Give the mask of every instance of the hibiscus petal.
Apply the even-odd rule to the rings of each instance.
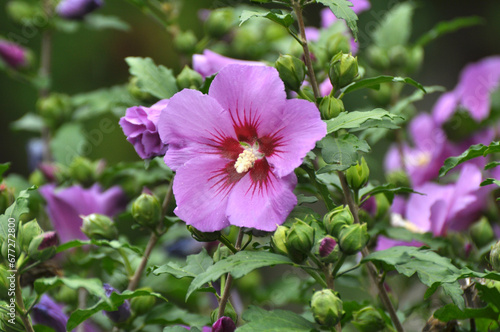
[[[441,125],[445,122],[451,117],[457,106],[458,102],[457,98],[453,92],[449,92],[442,95],[441,96],[436,103],[432,111],[433,117],[437,125]]]
[[[276,69],[268,66],[252,66],[228,65],[222,69],[211,84],[209,92],[209,96],[215,98],[224,109],[229,111],[235,127],[236,133],[240,141],[250,141],[254,138],[267,134],[273,131],[273,123],[280,118],[284,111],[286,96],[284,85],[280,78]]]
[[[218,231],[230,225],[225,213],[228,201],[228,192],[237,180],[233,181],[229,177],[229,173],[224,170],[228,170],[234,169],[234,164],[228,166],[228,161],[220,157],[212,156],[206,156],[192,159],[183,166],[178,169],[174,179],[173,190],[177,203],[177,207],[174,211],[176,215],[188,224],[193,226],[199,230],[205,232]]]
[[[228,217],[231,224],[237,226],[254,228],[266,231],[274,231],[278,225],[282,224],[297,202],[297,197],[293,194],[293,190],[297,183],[297,179],[294,172],[282,178],[277,178],[271,174],[268,178],[266,185],[262,190],[258,188],[252,178],[249,174],[242,178],[234,187],[229,197],[227,212]]]
[[[281,177],[293,172],[295,168],[299,167],[307,153],[315,147],[316,142],[326,135],[326,125],[320,118],[319,112],[314,104],[304,100],[295,99],[291,100],[287,100],[284,114],[278,119],[272,122],[274,130],[272,134],[263,138],[270,137],[274,152],[270,155],[266,154],[266,158],[270,164],[274,167],[274,172],[277,176]]]
[[[165,161],[169,167],[175,170],[191,159],[197,156],[218,153],[221,151],[216,148],[226,138],[236,138],[229,114],[219,105],[215,99],[194,90],[185,89],[173,96],[165,109],[162,110],[159,121],[157,125],[161,140],[166,144],[170,145],[165,157]]]

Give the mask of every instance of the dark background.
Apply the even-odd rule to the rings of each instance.
[[[83,29],[73,34],[55,33],[53,43],[52,76],[52,91],[74,94],[125,83],[129,78],[128,67],[123,59],[128,56],[152,57],[157,63],[173,69],[176,74],[180,71],[180,62],[172,46],[172,41],[165,29],[125,0],[105,0],[105,5],[99,13],[119,16],[131,26],[130,32],[112,30],[96,31]],[[500,54],[500,1],[433,1],[418,1],[413,21],[412,41],[441,21],[463,16],[477,15],[485,19],[485,24],[469,28],[447,35],[428,45],[425,49],[424,66],[412,77],[424,85],[443,85],[449,90],[455,86],[460,70],[467,64],[488,56]],[[32,134],[11,131],[10,123],[35,108],[37,93],[31,86],[17,82],[0,71],[0,162],[11,162],[11,171],[28,175],[26,144]],[[130,144],[126,142],[120,128],[116,125],[112,132],[105,135],[103,143],[93,150],[89,158],[94,159],[104,157],[110,164],[123,160],[139,160]],[[185,0],[180,21],[181,28],[193,30],[200,38],[203,34],[203,27],[196,14],[200,8],[213,8],[213,1],[201,0]],[[369,29],[396,1],[372,0],[372,11],[360,14],[359,30],[369,35]],[[23,34],[22,28],[7,19],[3,0],[0,9],[0,34],[5,36],[10,33]],[[307,25],[315,25],[319,20],[320,5],[314,5],[306,8]],[[41,33],[30,31],[31,35],[23,46],[31,48],[38,54],[41,41]],[[429,111],[438,96],[430,95],[418,104],[420,110]],[[90,122],[85,124],[87,130],[91,130],[96,123]],[[109,115],[114,122],[119,120]],[[249,4],[249,0],[238,3]]]

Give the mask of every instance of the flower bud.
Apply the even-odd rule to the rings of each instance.
[[[238,320],[238,317],[231,303],[232,302],[228,302],[224,311],[223,316],[230,320],[234,322]],[[218,314],[218,309],[216,309],[211,312],[211,319],[215,326],[215,324],[221,319],[217,320]],[[221,323],[229,324],[231,324],[230,323],[226,321],[224,322],[220,322],[218,326],[221,327],[225,326]]]
[[[399,171],[394,171],[386,175],[387,182],[392,184],[396,187],[411,187],[410,181],[406,172],[405,172],[401,170],[397,170]]]
[[[500,241],[497,242],[497,243],[492,246],[489,257],[490,261],[490,263],[495,271],[500,272]]]
[[[390,65],[389,58],[387,54],[387,51],[377,46],[372,46],[367,49],[367,57],[369,62],[371,66],[377,69],[382,70],[387,69]]]
[[[218,240],[220,236],[220,231],[210,232],[202,232],[198,230],[192,226],[188,225],[187,227],[190,232],[192,237],[197,241],[202,242],[212,242]]]
[[[329,76],[334,91],[344,87],[353,82],[353,81],[358,75],[358,68],[357,57],[353,57],[350,53],[346,54],[340,52],[333,57],[330,63]]]
[[[327,55],[329,60],[340,52],[347,53],[350,51],[350,42],[346,36],[341,33],[335,33],[328,37],[326,45]]]
[[[293,56],[289,55],[281,55],[278,59],[275,64],[275,68],[278,70],[280,78],[288,89],[295,91],[299,90],[305,78],[306,68],[304,62],[297,58]]]
[[[30,315],[34,323],[47,326],[51,328],[57,332],[66,331],[66,327],[68,318],[64,312],[62,305],[58,304],[51,298],[47,294],[43,294],[39,302],[33,308]]]
[[[182,31],[177,34],[174,38],[174,45],[177,50],[182,53],[189,54],[193,54],[195,51],[197,42],[198,42],[197,38],[194,33],[190,30],[186,31]]]
[[[483,247],[489,243],[494,240],[494,233],[492,228],[490,224],[487,219],[484,217],[470,227],[470,231],[471,237],[475,245],[479,248]]]
[[[143,296],[140,296],[132,298],[130,304],[132,311],[138,315],[141,315],[146,313],[152,309],[155,304],[156,300],[157,299],[153,296],[147,295]],[[146,288],[142,288],[138,290],[146,290],[151,292],[152,290],[151,288],[147,287]]]
[[[288,233],[289,228],[285,226],[278,226],[274,234],[271,238],[271,245],[273,249],[274,252],[280,254],[284,255],[288,255],[288,251],[286,245],[287,231]]]
[[[304,261],[307,257],[309,253],[314,245],[314,240],[315,230],[309,225],[301,220],[297,220],[292,226],[288,232],[286,241],[286,245],[290,258],[294,261],[298,263]]]
[[[88,14],[99,8],[103,5],[103,0],[63,0],[57,5],[56,10],[57,14],[63,18],[70,20],[81,20]]]
[[[209,16],[205,23],[205,27],[208,34],[212,37],[217,39],[223,36],[229,32],[233,25],[234,15],[232,9],[217,9],[212,11]]]
[[[341,99],[336,98],[331,96],[325,96],[320,103],[319,107],[322,119],[324,120],[328,120],[337,117],[340,113],[345,111],[344,105]]]
[[[76,156],[73,160],[68,169],[69,174],[71,178],[84,185],[84,186],[88,186],[95,182],[96,164],[90,160],[80,156]]]
[[[54,230],[49,232],[46,232],[35,237],[31,242],[29,246],[28,253],[30,257],[34,258],[39,253],[48,248],[57,246],[59,242],[57,234]]]
[[[28,247],[29,249],[30,244],[34,238],[43,233],[43,231],[36,220],[32,220],[32,221],[25,223],[19,228],[17,236],[20,243],[23,251],[28,252]]]
[[[53,129],[55,129],[62,124],[68,120],[70,116],[72,111],[71,102],[70,98],[66,94],[52,93],[51,95],[42,98],[38,100],[37,104],[37,108],[44,121],[47,125]]]
[[[177,76],[176,80],[179,90],[186,89],[198,89],[203,83],[203,77],[197,72],[190,68],[186,65],[179,75]]]
[[[118,232],[115,226],[113,221],[108,217],[104,215],[98,214],[91,214],[87,216],[82,216],[83,222],[81,229],[84,234],[91,239],[100,240],[100,239],[111,240],[115,239],[118,235]]]
[[[362,309],[358,311],[353,314],[353,319],[352,323],[359,331],[364,332],[375,332],[383,330],[386,326],[385,322],[379,312],[373,307],[369,306]]]
[[[357,163],[356,165],[352,166],[346,170],[345,174],[349,185],[352,190],[358,190],[362,187],[368,182],[369,174],[369,168],[363,156],[361,159],[361,164]]]
[[[334,238],[328,235],[326,237],[321,240],[319,248],[319,256],[323,258],[328,256],[334,249],[336,245],[336,242]]]
[[[236,330],[236,326],[234,322],[231,318],[224,316],[223,316],[214,323],[212,327],[212,332],[233,332]]]
[[[408,57],[406,69],[407,72],[410,73],[414,72],[419,69],[422,64],[424,55],[424,51],[422,47],[420,46],[416,46],[408,50]]]
[[[328,289],[324,289],[314,293],[311,300],[311,307],[314,319],[319,324],[328,327],[332,327],[336,325],[340,320],[343,313],[343,307],[342,302],[338,296],[332,290]]]
[[[161,214],[161,204],[156,196],[143,193],[136,199],[132,205],[132,215],[136,222],[140,225],[150,227],[154,227],[160,222]]]
[[[20,69],[29,66],[31,58],[30,52],[26,49],[17,44],[4,40],[0,40],[0,59],[6,63],[9,66],[14,69]]]
[[[369,240],[369,236],[367,230],[367,225],[354,224],[346,227],[340,232],[339,239],[339,245],[340,249],[344,254],[351,255],[355,254],[360,251],[365,247]]]
[[[120,305],[116,311],[103,311],[106,316],[112,321],[115,323],[120,323],[124,322],[130,317],[131,313],[130,306],[130,302],[127,300],[125,300],[122,305]],[[110,285],[106,283],[103,286],[107,297],[110,297],[113,292],[120,294],[119,292]]]
[[[131,76],[129,79],[128,86],[127,84],[127,89],[131,96],[145,103],[152,103],[156,101],[157,99],[149,93],[147,92],[142,91],[138,84],[139,79],[135,76]]]
[[[354,219],[350,210],[347,205],[345,206],[340,206],[331,211],[324,216],[323,221],[325,228],[326,232],[338,239],[340,233],[342,229],[348,226],[353,224]]]

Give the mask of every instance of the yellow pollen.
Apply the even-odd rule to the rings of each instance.
[[[240,153],[236,161],[234,166],[238,174],[239,173],[243,173],[248,171],[249,169],[253,167],[256,160],[258,159],[254,152],[250,150],[245,150],[241,153]]]

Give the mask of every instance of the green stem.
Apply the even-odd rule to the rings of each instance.
[[[329,211],[335,208],[335,206],[331,198],[330,194],[326,185],[322,184],[318,182],[316,176],[315,171],[311,169],[306,166],[302,167],[308,174],[310,178],[313,182],[318,191],[322,197],[326,206]]]
[[[123,260],[125,268],[127,272],[127,276],[131,277],[134,273],[129,260],[123,248],[121,248],[120,247],[119,252]]]
[[[337,276],[337,274],[343,264],[344,264],[345,260],[348,257],[344,254],[342,254],[342,255],[338,261],[337,262],[332,272],[332,277],[335,279]]]
[[[316,269],[310,266],[299,265],[295,265],[293,266],[298,267],[300,268],[310,275],[314,280],[324,288],[328,288],[328,286],[324,279],[322,278],[318,272],[316,272]]]
[[[222,295],[222,297],[219,303],[219,307],[218,312],[217,319],[220,319],[224,314],[226,305],[229,299],[230,292],[232,284],[232,278],[231,274],[228,273],[225,286]],[[242,228],[240,228],[239,231],[237,240],[235,246],[235,248],[238,252],[241,248],[241,246],[244,234]]]
[[[21,285],[20,280],[20,275],[18,272],[15,277],[15,292],[16,304],[18,307],[20,311],[20,317],[26,329],[26,332],[34,332],[34,330],[31,324],[29,317],[27,316],[27,312],[24,306],[24,301],[23,301]]]
[[[229,250],[235,254],[238,252],[238,249],[231,243],[229,239],[228,239],[223,235],[221,235],[219,239],[219,241],[223,243]]]
[[[360,267],[361,265],[362,264],[358,264],[354,266],[343,271],[339,273],[337,273],[336,278],[338,278]]]

